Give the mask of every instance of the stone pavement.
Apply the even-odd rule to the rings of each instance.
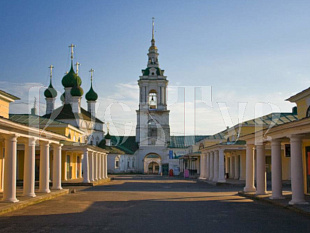
[[[271,191],[268,191],[266,195],[256,195],[255,192],[246,193],[242,191],[241,191],[237,193],[241,196],[253,199],[253,200],[257,200],[272,204],[273,205],[279,206],[283,208],[291,210],[295,212],[310,216],[310,196],[307,195],[305,196],[306,200],[309,204],[305,205],[289,205],[289,202],[292,198],[292,192],[290,191],[283,191],[283,195],[284,199],[270,199],[271,195]]]
[[[111,182],[92,187],[76,187],[77,193],[66,195],[0,216],[0,232],[107,232],[111,233],[126,232],[146,232],[150,233],[167,232],[187,232],[277,232],[308,232],[310,228],[310,218],[285,209],[262,202],[239,196],[238,193],[239,187],[214,186],[193,180],[188,180],[155,176],[127,176],[115,176]]]
[[[48,200],[64,195],[69,193],[69,189],[55,190],[51,190],[51,193],[41,193],[37,190],[35,191],[36,195],[36,197],[29,197],[23,196],[23,192],[22,188],[17,188],[17,199],[20,201],[15,203],[0,201],[0,215],[3,214],[20,209],[24,208],[30,205],[32,205]],[[1,201],[3,197],[3,193],[0,193],[0,199]]]

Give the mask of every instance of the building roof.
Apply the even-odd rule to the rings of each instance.
[[[20,100],[20,98],[6,92],[2,90],[0,90],[0,94],[8,98],[15,100]]]
[[[91,121],[92,119],[91,113],[87,111],[81,107],[81,113],[73,113],[72,109],[71,104],[64,104],[64,105],[56,109],[51,113],[53,114],[47,114],[42,117],[44,117],[53,119],[58,120],[72,119],[76,119],[78,118],[86,120]],[[95,118],[95,121],[98,123],[102,123],[103,125],[103,122],[97,118]]]
[[[69,126],[68,125],[70,124],[56,120],[52,120],[48,118],[36,115],[26,114],[9,114],[9,119],[14,122],[29,126],[36,127],[43,129],[46,127]],[[80,130],[75,127],[70,125],[72,127],[76,128],[76,130]],[[52,130],[48,130],[48,131],[53,132]]]
[[[198,142],[206,138],[210,137],[210,135],[198,135],[194,136],[193,135],[189,136],[170,136],[170,141],[169,148],[186,148],[197,143]]]
[[[138,142],[137,144],[135,136],[111,136],[111,144],[117,148],[123,151],[127,154],[133,154],[137,151],[139,147],[138,146]]]
[[[26,114],[9,114],[9,119],[15,122],[25,125],[29,126],[36,125],[44,126],[47,124],[55,126],[60,125],[58,126],[62,125],[67,124],[56,120],[51,120],[47,118],[36,115]]]
[[[273,125],[275,126],[291,122],[297,120],[298,120],[297,114],[290,112],[288,113],[271,113],[267,115],[253,119],[246,121],[241,123],[242,126],[253,126],[261,124],[268,125]],[[238,124],[233,127],[235,127],[239,126],[239,124]]]
[[[286,101],[295,102],[302,98],[303,98],[308,95],[309,95],[310,91],[310,87],[292,96],[287,99],[286,100]]]

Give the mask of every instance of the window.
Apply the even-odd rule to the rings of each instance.
[[[132,168],[134,168],[135,167],[134,160],[132,162]]]
[[[307,118],[310,117],[310,105],[307,110],[306,116]]]
[[[118,169],[119,167],[119,158],[117,156],[115,159],[115,168]]]
[[[128,170],[130,167],[130,163],[131,162],[127,161],[127,166]]]

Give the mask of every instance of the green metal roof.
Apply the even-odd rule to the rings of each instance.
[[[156,70],[156,74],[160,76],[163,76],[164,70],[162,70],[158,67],[154,67]],[[143,76],[149,76],[151,67],[149,67],[144,70],[142,70]]]
[[[138,149],[138,144],[136,141],[136,140],[135,136],[111,136],[111,141],[112,145],[123,151],[127,154],[134,154]]]
[[[170,136],[170,141],[169,148],[186,148],[197,143],[198,142],[206,138],[211,137],[208,135],[199,135],[195,136]]]
[[[240,125],[241,125],[250,126],[254,126],[258,124],[268,125],[273,125],[275,126],[280,125],[286,123],[292,122],[293,121],[298,120],[297,114],[289,112],[290,113],[271,113],[267,115],[253,119],[243,122]],[[240,124],[238,124],[233,127],[238,127]]]

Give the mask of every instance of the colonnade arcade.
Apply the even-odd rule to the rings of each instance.
[[[86,183],[99,181],[108,178],[107,171],[107,155],[105,150],[92,146],[86,146],[83,150],[82,162],[83,176],[83,182]]]
[[[237,146],[231,145],[229,146],[216,146],[202,149],[201,153],[200,164],[200,179],[206,179],[213,182],[225,183],[227,178],[239,180],[245,180],[245,172],[241,164],[244,163],[244,146]]]
[[[290,173],[292,198],[289,204],[308,204],[305,200],[305,192],[307,192],[307,183],[304,178],[304,177],[308,178],[309,170],[308,165],[308,154],[310,147],[310,118],[305,118],[300,120],[274,127],[265,132],[266,131],[260,131],[255,134],[243,136],[242,140],[246,140],[246,185],[244,189],[245,192],[254,192],[258,195],[266,193],[266,177],[265,166],[266,146],[271,146],[271,178],[272,194],[270,198],[275,199],[282,199],[282,165],[281,148],[283,149],[284,145],[288,145],[289,149],[290,163]],[[254,164],[254,147],[256,150],[256,186],[255,188],[254,179],[255,169]]]
[[[247,141],[246,150],[246,184],[244,188],[244,192],[256,192],[257,195],[262,195],[267,194],[266,173],[266,147],[271,146],[271,184],[272,190],[271,199],[283,199],[282,190],[282,160],[281,151],[285,145],[290,145],[291,173],[291,179],[292,199],[289,204],[306,204],[304,192],[305,189],[304,184],[304,176],[303,155],[302,150],[303,146],[303,142],[309,141],[310,135],[308,136],[300,134],[293,134],[286,137],[277,138],[255,144],[252,140]],[[256,166],[255,168],[254,156],[256,153]],[[256,187],[254,182],[255,178],[256,173]]]
[[[36,150],[39,150],[40,156],[39,192],[48,193],[50,192],[49,182],[50,180],[50,150],[52,151],[53,159],[53,174],[52,178],[53,184],[52,189],[61,189],[61,149],[62,145],[58,142],[65,139],[65,137],[57,134],[40,130],[11,122],[7,120],[1,120],[0,125],[1,125],[0,136],[0,156],[1,164],[0,171],[1,175],[0,186],[0,191],[3,192],[3,201],[14,202],[19,202],[16,197],[17,153],[17,145],[24,145],[23,194],[24,196],[35,197],[35,160]]]

